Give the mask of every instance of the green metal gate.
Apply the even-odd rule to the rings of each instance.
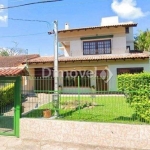
[[[21,77],[0,77],[0,135],[10,135],[14,136],[19,137],[19,123],[20,115],[21,97]]]

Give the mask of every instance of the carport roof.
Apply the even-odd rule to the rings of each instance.
[[[0,76],[28,76],[29,74],[25,67],[0,67]]]

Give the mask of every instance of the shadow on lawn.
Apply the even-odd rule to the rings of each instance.
[[[145,122],[146,124],[146,121],[139,116],[135,113],[135,115],[134,113],[131,117],[119,116],[119,117],[114,119],[114,120],[125,121],[138,121],[142,123],[143,122],[144,123]]]
[[[94,109],[92,107],[91,109],[85,106],[81,106],[83,107],[77,107],[76,109],[72,110],[65,110],[67,111],[63,110],[63,111],[64,111],[66,112],[61,112],[62,110],[60,111],[60,116],[62,118],[69,116],[70,116],[74,113],[80,110],[82,110],[86,108],[90,110]],[[93,106],[96,107],[101,107],[105,105],[95,105],[97,106]]]
[[[66,109],[61,109],[59,110],[59,114],[60,118],[62,118],[70,116],[74,113],[80,110],[86,109],[86,107],[84,106],[80,107],[75,108],[77,109],[68,109],[64,110]],[[35,109],[31,111],[24,114],[22,114],[22,117],[36,118],[40,118],[43,117],[43,111],[47,110],[45,109]],[[53,117],[54,114],[54,109],[50,109]],[[102,107],[105,105],[95,105],[97,106],[93,106],[96,107]],[[87,108],[87,110],[91,110],[94,108]]]
[[[25,117],[34,118],[39,118],[43,117],[43,111],[47,110],[45,109],[35,109],[31,111],[21,115],[21,117]],[[52,116],[54,114],[54,110],[51,109]]]

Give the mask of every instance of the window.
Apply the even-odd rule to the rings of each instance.
[[[110,54],[111,52],[111,40],[102,40],[100,41],[87,41],[83,42],[83,55],[89,55],[104,54]]]
[[[144,68],[142,67],[139,67],[135,68],[117,68],[117,75],[121,74],[130,73],[130,74],[139,73],[143,72]]]
[[[79,86],[82,87],[88,87],[92,86],[90,84],[90,71],[72,71],[74,72],[68,71],[69,72],[64,72],[64,81],[63,79],[64,85],[63,83],[64,87],[78,87],[78,77],[79,79]]]
[[[125,27],[125,33],[129,33],[129,27]]]

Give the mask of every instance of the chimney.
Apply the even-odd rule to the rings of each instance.
[[[105,17],[101,19],[101,26],[114,25],[119,24],[119,20],[118,16],[114,16],[110,17]]]
[[[67,22],[65,25],[65,30],[68,30],[69,28],[69,24]]]

